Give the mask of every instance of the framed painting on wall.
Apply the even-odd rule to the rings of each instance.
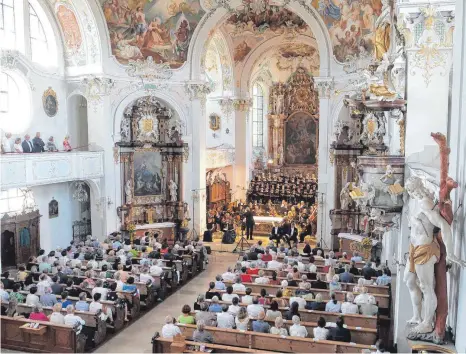
[[[318,121],[312,117],[309,113],[303,112],[297,112],[285,121],[285,135],[284,139],[285,143],[285,149],[284,153],[285,157],[285,164],[290,165],[313,165],[317,163],[318,139]]]
[[[154,151],[135,151],[133,157],[133,181],[134,197],[139,197],[158,196],[162,194],[162,185],[164,177],[162,170],[162,161],[160,152]]]
[[[44,93],[42,98],[43,102],[43,107],[45,112],[49,117],[53,117],[57,114],[58,110],[58,102],[56,93],[50,86]]]
[[[49,218],[54,218],[58,217],[59,213],[59,210],[58,201],[52,198],[52,199],[49,203]]]

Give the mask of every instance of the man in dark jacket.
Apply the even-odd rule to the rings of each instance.
[[[251,212],[250,208],[247,208],[245,214],[243,215],[245,224],[246,226],[246,236],[248,240],[253,240],[253,231],[255,223],[252,211]]]
[[[33,152],[36,153],[44,152],[45,151],[44,148],[45,144],[43,140],[42,140],[40,136],[40,132],[37,132],[35,137],[33,140]]]
[[[25,140],[23,140],[22,144],[23,152],[26,153],[32,153],[34,150],[33,144],[30,139],[30,137],[27,133],[25,136]]]
[[[342,317],[339,317],[337,321],[336,322],[336,327],[330,329],[330,340],[342,342],[351,342],[351,334],[349,329],[345,328],[344,327],[344,321]]]
[[[325,274],[321,274],[321,276],[316,278],[318,280],[311,282],[311,288],[318,289],[327,289],[327,283],[321,279],[321,278],[325,279]]]
[[[372,268],[372,264],[371,262],[367,262],[365,266],[362,268],[361,273],[362,273],[361,275],[370,279],[372,277],[377,277],[377,273],[375,269]]]

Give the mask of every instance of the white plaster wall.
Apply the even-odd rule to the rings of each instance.
[[[68,118],[67,116],[68,124],[68,132],[73,147],[83,147],[78,150],[80,151],[84,151],[88,150],[87,146],[89,142],[88,137],[88,129],[87,111],[88,109],[86,105],[87,101],[84,96],[78,95],[72,95],[68,100]]]

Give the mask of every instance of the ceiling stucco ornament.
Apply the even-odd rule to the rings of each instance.
[[[235,111],[234,104],[234,99],[230,97],[219,98],[219,104],[221,108],[222,113],[223,113],[229,123],[231,116],[231,114]]]
[[[212,83],[186,83],[185,86],[185,91],[188,96],[190,101],[196,100],[197,99],[206,101],[205,100],[207,95],[211,93],[212,92],[214,87],[213,87]]]
[[[91,75],[86,77],[82,80],[80,84],[85,96],[90,104],[94,107],[94,111],[98,111],[97,110],[98,105],[102,103],[102,98],[111,94],[113,89],[115,86],[115,82],[113,79],[102,77],[98,77]]]
[[[328,79],[316,81],[316,86],[319,96],[319,98],[326,98],[326,99],[330,98],[335,88],[335,81],[333,77],[330,79],[331,78]]]
[[[0,55],[0,59],[1,67],[8,70],[12,70],[16,68],[18,56],[17,57],[18,52],[17,51],[9,50],[2,50]]]
[[[125,72],[131,77],[136,77],[140,78],[144,80],[152,81],[161,80],[161,81],[168,80],[173,76],[173,72],[170,68],[170,65],[167,63],[156,63],[153,59],[150,55],[146,60],[130,60],[128,63],[128,67]]]

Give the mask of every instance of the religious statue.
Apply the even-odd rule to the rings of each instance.
[[[158,222],[163,221],[163,207],[160,205],[156,205],[155,210],[155,217],[157,221]]]
[[[284,150],[282,144],[279,144],[277,153],[278,155],[278,165],[281,166],[283,165],[284,161]]]
[[[429,333],[433,331],[437,305],[437,296],[435,290],[434,266],[440,259],[440,248],[439,243],[434,235],[434,227],[440,228],[442,239],[445,244],[447,261],[462,262],[453,255],[452,232],[449,223],[440,215],[439,210],[434,201],[434,197],[424,185],[420,177],[412,176],[406,181],[406,189],[411,199],[409,208],[410,212],[409,218],[411,231],[410,238],[409,263],[405,269],[404,280],[410,292],[414,315],[407,323],[415,326],[411,332],[416,335]]]
[[[277,87],[275,94],[275,103],[274,107],[275,113],[276,115],[284,113],[283,105],[284,103],[284,91],[283,87],[279,84]]]
[[[380,178],[381,181],[385,186],[383,190],[390,195],[391,199],[394,204],[398,204],[398,196],[402,195],[404,188],[401,186],[400,181],[395,178],[394,174],[394,170],[391,165],[387,165],[385,174]]]
[[[390,0],[382,0],[382,12],[376,21],[375,26],[376,27],[375,34],[375,55],[377,60],[381,60],[384,54],[387,53],[390,47],[391,18],[391,11]]]
[[[362,219],[361,218],[360,227],[360,231],[362,235],[368,235],[369,233],[369,227],[370,225],[369,220],[369,216],[366,214],[365,213]]]
[[[132,187],[131,180],[128,180],[125,185],[126,205],[127,204],[131,204],[132,202]]]
[[[184,215],[184,219],[186,220],[190,220],[190,213],[189,206],[187,203],[185,208]]]
[[[177,200],[177,191],[178,187],[176,183],[172,180],[171,179],[169,185],[170,197],[170,201],[172,202],[176,202]]]
[[[340,193],[340,196],[341,210],[349,210],[349,208],[352,202],[352,199],[350,195],[351,189],[351,184],[349,181],[342,189]]]

